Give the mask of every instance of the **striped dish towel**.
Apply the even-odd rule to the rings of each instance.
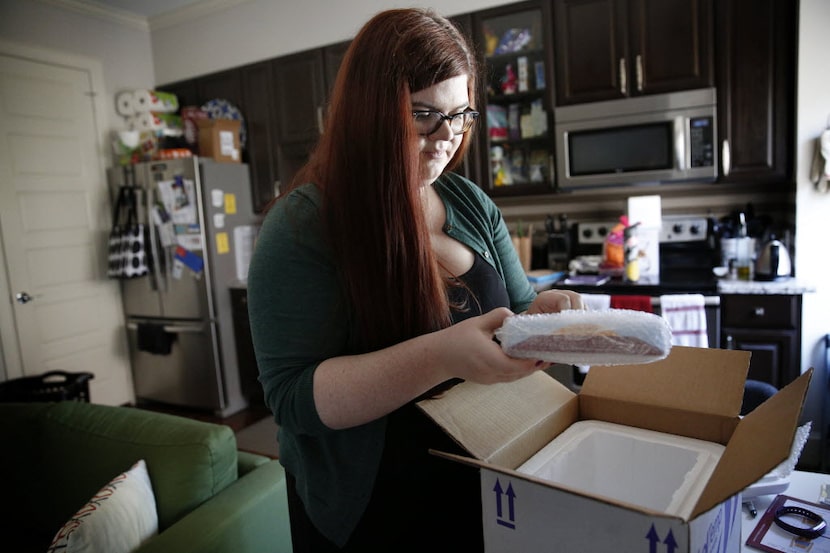
[[[708,341],[706,315],[704,305],[704,298],[702,294],[673,294],[660,296],[661,315],[667,322],[672,332],[672,345],[703,347],[709,347]]]

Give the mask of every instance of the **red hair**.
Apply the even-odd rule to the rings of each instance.
[[[333,250],[357,330],[353,345],[357,352],[377,349],[451,324],[445,286],[432,251],[421,204],[417,136],[413,126],[410,95],[454,76],[467,75],[470,102],[474,103],[477,71],[474,53],[458,30],[446,19],[424,9],[397,9],[379,13],[366,24],[351,43],[335,80],[325,130],[307,165],[299,172],[292,186],[312,181],[322,190],[325,233]],[[456,167],[467,150],[471,133],[466,133],[448,168]]]

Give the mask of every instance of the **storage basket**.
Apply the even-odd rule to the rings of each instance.
[[[85,372],[73,373],[62,371],[50,371],[41,375],[17,378],[0,383],[0,402],[42,402],[63,401],[67,400],[85,402],[90,402],[89,381],[95,376],[91,373]]]

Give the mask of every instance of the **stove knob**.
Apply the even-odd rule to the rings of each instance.
[[[582,234],[583,238],[588,239],[592,238],[593,232],[590,228],[586,228],[582,230]]]
[[[608,230],[606,227],[602,226],[597,229],[599,237],[604,237],[607,235],[608,231]]]
[[[679,234],[683,231],[683,227],[682,224],[678,223],[675,223],[672,228],[672,229],[674,233]]]
[[[693,236],[699,235],[701,230],[699,225],[695,224],[694,224],[689,227],[689,233]]]

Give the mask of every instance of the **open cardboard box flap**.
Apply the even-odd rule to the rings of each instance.
[[[738,418],[750,356],[748,352],[674,346],[666,359],[650,364],[592,367],[578,396],[548,375],[540,372],[511,383],[486,386],[469,382],[457,385],[440,397],[423,400],[417,405],[478,461],[436,452],[440,455],[481,467],[514,470],[565,429],[578,420],[602,420],[718,442],[728,446],[692,513],[694,517],[755,482],[788,457],[812,370],[807,372],[743,419]]]

